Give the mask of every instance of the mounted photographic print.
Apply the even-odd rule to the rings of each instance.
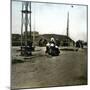
[[[87,15],[88,11],[87,12],[88,7],[87,5],[77,4],[72,4],[56,3],[46,2],[26,1],[22,1],[12,0],[11,3],[11,54],[11,88],[13,89],[17,89],[38,88],[53,87],[70,86],[83,85],[87,85],[87,51],[88,49],[87,44],[88,40],[87,35],[88,32],[87,27],[88,26],[87,19],[88,19]]]

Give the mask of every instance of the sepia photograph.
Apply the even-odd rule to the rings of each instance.
[[[30,1],[12,0],[11,3],[11,89],[19,89],[36,88],[57,87],[70,86],[87,85],[88,83],[88,68],[87,70],[88,64],[88,57],[87,59],[88,51],[88,5],[78,4],[70,4],[47,2]]]

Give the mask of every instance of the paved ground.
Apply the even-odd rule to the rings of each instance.
[[[31,58],[25,59],[25,61],[21,63],[16,63],[12,64],[12,71],[11,69],[12,79],[11,77],[12,88],[27,88],[40,87],[59,86],[76,85],[80,85],[84,84],[83,85],[87,84],[87,53],[86,49],[80,49],[80,50],[76,52],[77,51],[61,51],[61,54],[58,56],[53,57],[45,54],[44,52],[44,48],[40,48],[35,52],[32,54],[37,56]],[[15,51],[17,50],[16,49],[18,48],[12,48],[12,56],[15,56],[15,53],[19,53]],[[17,58],[18,56],[18,54],[16,54]]]

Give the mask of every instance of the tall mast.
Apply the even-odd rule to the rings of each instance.
[[[67,32],[66,33],[68,38],[69,36],[69,13],[68,11],[67,18]]]
[[[23,13],[21,11],[21,52],[22,54],[22,50],[23,40]],[[22,11],[24,7],[23,3],[24,4],[22,1]]]
[[[23,33],[23,29],[25,29],[24,38],[25,36],[24,46],[25,44],[25,53],[29,52],[27,51],[29,50],[29,51],[31,55],[32,49],[31,51],[32,44],[29,43],[33,43],[31,41],[31,2],[26,2],[28,1],[22,3],[22,13],[21,24],[22,22],[21,27],[21,53],[22,51],[22,45],[23,39],[22,41],[23,37],[22,35]],[[28,41],[28,25],[30,29],[30,39],[29,37],[30,40],[28,44]],[[29,49],[27,50],[27,46],[29,45],[30,49],[30,50]],[[25,28],[23,28],[24,25]]]
[[[35,28],[36,24],[35,19],[35,6],[34,9],[34,21],[33,32],[33,46],[35,46]]]
[[[28,12],[27,14],[28,10],[28,2],[26,2],[25,5],[25,47],[27,47],[27,36],[28,34],[27,35],[28,27]]]
[[[29,7],[30,11],[30,15],[29,17],[30,23],[29,21],[30,33],[30,39],[32,38],[31,35],[31,1]],[[33,40],[29,40],[31,41]]]

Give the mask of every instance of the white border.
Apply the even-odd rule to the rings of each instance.
[[[11,74],[10,69],[10,0],[1,0],[0,3],[0,90],[9,90],[10,88],[10,72]],[[88,39],[90,38],[90,25],[89,27],[90,21],[90,16],[89,18],[90,14],[90,0],[32,0],[30,1],[35,1],[48,2],[63,3],[79,4],[84,4],[88,5]],[[77,90],[90,90],[90,83],[90,78],[88,79],[89,83],[88,83],[89,85],[85,86],[75,86],[61,87],[45,88],[38,88],[37,90],[41,89],[42,90],[57,90],[55,89],[59,90],[61,89],[62,90],[73,90],[71,89],[75,90],[79,89]],[[88,57],[88,76],[90,76],[90,72],[89,70],[90,66],[90,62]],[[90,44],[89,39],[88,41],[88,52],[89,54],[90,46],[89,48]],[[30,0],[26,0],[28,1]],[[32,90],[31,88],[30,90]]]

